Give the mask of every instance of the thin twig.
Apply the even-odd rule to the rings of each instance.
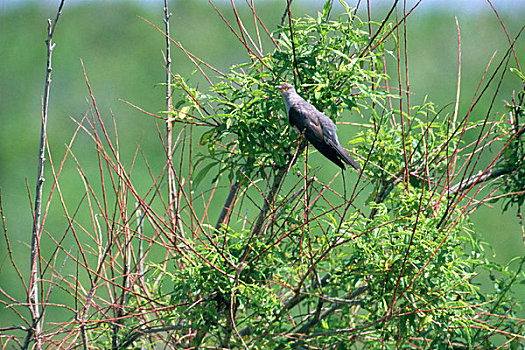
[[[29,288],[28,302],[32,320],[32,327],[27,334],[22,349],[27,349],[34,333],[37,350],[42,348],[42,329],[41,308],[39,304],[39,294],[38,281],[39,277],[38,258],[40,253],[41,219],[42,197],[44,177],[44,173],[45,153],[47,141],[47,127],[49,98],[51,82],[52,62],[52,54],[56,43],[52,41],[54,32],[64,4],[64,0],[62,0],[59,5],[56,16],[54,21],[48,18],[48,31],[46,40],[47,52],[47,59],[42,111],[40,141],[34,207],[34,219],[31,237],[30,269],[31,273]]]

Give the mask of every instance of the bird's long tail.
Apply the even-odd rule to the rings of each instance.
[[[341,159],[347,164],[351,166],[357,170],[360,171],[361,169],[360,165],[355,161],[341,145],[337,145],[336,150]]]

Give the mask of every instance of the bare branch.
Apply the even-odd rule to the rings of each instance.
[[[49,98],[51,82],[52,62],[52,55],[55,45],[52,38],[64,4],[64,0],[60,1],[55,20],[48,19],[48,30],[46,42],[47,50],[47,59],[44,90],[42,110],[40,140],[37,175],[34,206],[34,219],[31,237],[31,250],[30,265],[31,274],[28,299],[32,320],[32,329],[28,331],[26,338],[22,347],[24,349],[28,349],[32,335],[35,335],[36,349],[41,349],[42,345],[42,340],[41,336],[42,330],[41,307],[39,301],[39,282],[38,257],[40,253],[40,238],[42,230],[41,223],[42,191],[43,191],[44,175],[45,152],[47,140],[47,127]]]

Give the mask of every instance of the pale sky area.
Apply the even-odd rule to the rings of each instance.
[[[435,7],[450,8],[455,10],[472,11],[477,11],[491,8],[486,0],[423,0],[419,7],[424,10],[428,10]],[[513,11],[525,9],[525,0],[490,0],[497,10],[509,10]],[[162,3],[164,0],[65,0],[69,4],[81,2],[107,2],[126,1],[143,4]],[[32,1],[35,2],[35,0],[0,0],[0,8],[3,8]],[[325,0],[294,0],[293,3],[308,3],[316,5],[324,3]],[[370,0],[371,4],[392,4],[393,0]],[[60,0],[38,0],[51,4],[58,4]],[[406,0],[409,7],[413,6],[418,0]],[[208,1],[206,0],[170,0],[170,4],[179,1]],[[358,0],[345,0],[351,6],[356,4]],[[247,0],[236,0],[235,2],[240,5]],[[214,2],[228,2],[231,0],[214,0]],[[256,3],[266,1],[264,0],[255,0]],[[366,0],[362,0],[361,3],[366,5]],[[403,0],[399,0],[399,4],[403,4]],[[339,1],[335,0],[336,4]]]

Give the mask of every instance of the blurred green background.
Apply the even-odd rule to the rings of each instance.
[[[163,167],[164,155],[157,128],[164,131],[164,124],[132,108],[118,99],[126,100],[150,112],[159,113],[164,109],[164,71],[162,54],[165,38],[138,16],[162,27],[162,1],[70,1],[66,3],[56,31],[49,113],[48,136],[54,164],[58,166],[77,125],[70,118],[80,119],[89,109],[87,101],[89,97],[81,67],[83,61],[99,108],[108,127],[113,115],[118,127],[121,158],[129,167],[138,144],[146,156],[155,175]],[[29,262],[29,245],[32,221],[30,196],[34,196],[45,67],[45,41],[48,17],[54,17],[59,0],[43,2],[35,1],[0,1],[0,183],[4,213],[12,251],[22,273],[27,276]],[[455,100],[457,79],[457,41],[456,16],[461,30],[462,64],[460,117],[466,112],[478,83],[492,55],[496,53],[493,65],[488,70],[492,72],[508,48],[508,41],[498,20],[486,1],[442,2],[423,1],[409,17],[407,28],[409,77],[411,92],[411,105],[421,103],[426,96],[440,106],[446,106]],[[242,46],[206,1],[170,1],[172,37],[192,53],[221,70],[248,59]],[[492,208],[481,208],[473,216],[476,228],[493,247],[497,261],[504,262],[525,253],[519,222],[514,210],[503,215],[500,204]],[[0,241],[0,286],[6,293],[24,302],[23,287],[10,265],[5,240]],[[515,1],[493,1],[512,38],[524,24],[525,6]],[[62,174],[62,192],[72,211],[84,190],[74,163],[69,160]],[[281,18],[286,1],[254,1],[260,17],[271,32],[275,30]],[[81,132],[72,148],[84,169],[93,169],[95,175],[97,166],[93,144],[85,133]],[[502,86],[491,113],[503,112],[504,99],[510,99],[513,90],[520,89],[520,81],[509,73]],[[54,198],[55,204],[47,220],[46,229],[61,235],[68,226],[58,202]],[[187,77],[194,68],[184,54],[173,47],[173,71]],[[297,1],[293,5],[293,16],[315,15],[324,1]],[[0,306],[0,328],[18,322],[14,313]],[[381,20],[386,12],[385,2],[371,0],[373,19]],[[490,100],[492,88],[475,110],[473,116],[484,119]],[[140,180],[140,174],[144,173],[144,184],[137,183],[138,188],[145,190],[150,182],[145,167],[137,166],[135,180]],[[217,1],[217,6],[230,21],[234,19],[228,1]],[[521,37],[515,45],[521,65],[525,64],[525,42]],[[243,1],[236,1],[241,15],[248,23],[251,17]],[[203,87],[208,83],[196,74],[190,83]],[[51,179],[49,162],[46,166],[47,178]],[[51,181],[47,182],[44,195],[48,195]],[[347,1],[354,6],[356,1]]]

